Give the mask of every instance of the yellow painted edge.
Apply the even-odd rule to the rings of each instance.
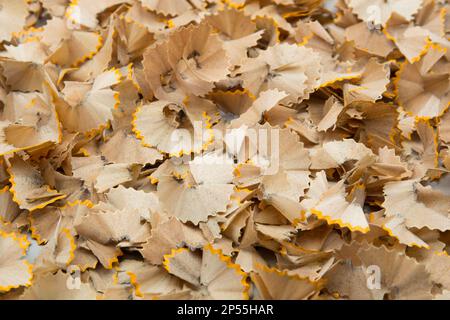
[[[126,273],[129,277],[130,278],[130,282],[132,285],[134,287],[136,296],[141,297],[141,298],[144,297],[143,293],[141,292],[140,285],[137,280],[137,275],[130,271],[126,271]]]
[[[17,242],[22,250],[22,253],[24,257],[26,255],[26,251],[28,247],[30,244],[26,238],[26,236],[21,236],[19,237],[15,232],[7,233],[0,230],[0,237],[5,238],[10,238]],[[18,288],[22,286],[28,287],[31,286],[33,277],[33,265],[28,262],[27,260],[23,260],[24,265],[27,266],[29,277],[26,283],[24,284],[16,285],[4,286],[0,286],[0,292],[7,292],[11,290],[12,289]]]
[[[75,257],[74,253],[77,247],[74,238],[70,232],[70,230],[66,228],[64,228],[60,231],[68,238],[70,244],[70,248],[69,257],[67,261],[66,262],[66,266],[69,266],[72,261],[73,261]]]
[[[94,50],[83,56],[72,64],[71,67],[74,68],[78,67],[80,65],[86,61],[91,59],[93,58],[95,54],[97,54],[100,49],[103,45],[104,41],[103,37],[99,34],[97,34],[98,38],[98,41],[96,46],[94,49]]]
[[[170,259],[172,258],[176,255],[189,249],[182,247],[182,248],[172,249],[170,253],[165,255],[163,255],[163,266],[170,274]]]
[[[256,268],[269,273],[274,273],[281,277],[287,277],[291,279],[294,279],[302,281],[306,281],[310,284],[314,286],[316,290],[320,290],[323,286],[324,282],[323,280],[315,280],[317,281],[312,280],[308,277],[303,277],[297,274],[291,275],[285,270],[280,270],[274,267],[269,268],[268,266],[260,264],[261,263],[256,263]]]
[[[247,283],[248,274],[242,270],[240,265],[232,262],[231,257],[224,255],[220,249],[214,249],[212,245],[208,244],[204,246],[204,250],[208,250],[209,251],[213,254],[218,256],[221,261],[225,262],[227,267],[234,270],[237,275],[241,277],[241,281],[240,281],[243,287],[242,295],[244,300],[249,300],[249,292],[250,286],[248,282]]]
[[[388,228],[384,223],[381,227],[382,227],[382,229],[386,231],[389,235],[390,236],[400,241],[400,239],[396,236],[393,234],[392,230]],[[424,246],[413,242],[411,243],[405,244],[408,246],[422,248],[430,249],[429,245]]]
[[[117,250],[116,251],[116,256],[113,257],[108,260],[106,265],[105,268],[106,269],[113,269],[113,265],[116,263],[118,263],[118,257],[123,255],[123,252],[119,249]]]
[[[345,227],[349,229],[353,232],[354,231],[358,231],[362,233],[366,233],[370,231],[370,227],[363,228],[358,226],[352,226],[351,224],[343,222],[341,219],[333,219],[329,216],[325,215],[320,211],[313,208],[313,209],[310,210],[312,214],[316,215],[319,219],[326,220],[326,221],[329,225],[333,224],[337,224],[341,227]]]

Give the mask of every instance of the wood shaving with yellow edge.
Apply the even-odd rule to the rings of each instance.
[[[0,0],[0,300],[208,299],[213,300],[377,300],[450,299],[450,3],[439,0],[51,0]]]

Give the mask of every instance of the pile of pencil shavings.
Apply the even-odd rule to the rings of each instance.
[[[93,0],[0,0],[0,299],[450,299],[450,148],[450,17],[448,1],[428,0]]]

